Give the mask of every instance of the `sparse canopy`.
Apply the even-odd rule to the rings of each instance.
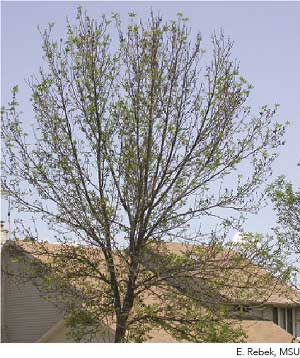
[[[299,259],[300,249],[300,191],[296,191],[291,183],[287,181],[285,177],[281,176],[269,188],[269,195],[271,198],[276,213],[278,218],[278,222],[279,226],[275,229],[277,235],[283,242],[288,247],[288,251],[293,254],[296,254],[296,259]]]
[[[263,105],[258,114],[252,114],[247,102],[251,87],[239,73],[238,64],[231,58],[232,42],[221,33],[212,35],[210,61],[205,60],[200,34],[193,37],[182,14],[174,21],[165,21],[152,13],[146,23],[129,13],[129,24],[125,30],[116,14],[109,20],[104,16],[99,20],[91,19],[79,9],[76,26],[68,22],[66,38],[56,41],[51,39],[52,23],[43,33],[44,66],[29,82],[32,92],[32,103],[35,116],[33,130],[26,135],[21,114],[17,112],[16,87],[13,92],[13,100],[2,113],[3,158],[2,171],[2,187],[20,211],[31,212],[49,225],[63,245],[51,262],[56,282],[68,282],[82,288],[81,299],[72,300],[64,291],[65,302],[69,302],[69,321],[71,326],[94,327],[99,320],[115,323],[115,342],[143,341],[152,327],[160,327],[179,339],[195,341],[236,341],[240,335],[224,320],[226,313],[218,295],[211,295],[209,288],[225,285],[232,270],[224,268],[222,279],[202,274],[202,280],[209,283],[196,300],[183,289],[171,288],[167,279],[183,271],[187,274],[203,270],[212,261],[216,270],[215,258],[220,253],[228,230],[236,225],[245,213],[257,211],[259,201],[258,190],[268,176],[285,128],[273,120],[275,110]],[[170,263],[164,275],[144,264],[147,256],[160,243],[168,240],[205,244],[208,250],[194,250],[182,258],[164,252]],[[275,258],[265,252],[256,259],[273,264]],[[249,242],[244,254],[255,258],[256,245],[251,246]],[[217,225],[209,231],[204,226],[212,222]],[[47,245],[38,245],[35,250],[47,250]],[[152,301],[145,301],[145,295],[157,297]],[[206,302],[211,302],[204,308],[198,306]],[[74,241],[80,246],[71,246]]]

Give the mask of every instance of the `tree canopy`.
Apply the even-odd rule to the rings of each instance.
[[[292,183],[288,182],[284,176],[280,176],[269,188],[269,195],[273,203],[276,214],[277,214],[278,226],[275,230],[277,235],[282,239],[286,246],[288,246],[288,251],[297,255],[297,259],[300,252],[300,191],[296,191],[293,187]]]
[[[263,106],[255,115],[246,102],[253,87],[240,75],[237,61],[232,58],[233,43],[221,32],[211,36],[212,51],[207,61],[200,34],[192,36],[185,17],[180,13],[175,21],[164,21],[161,16],[152,14],[144,21],[129,13],[129,25],[124,27],[118,15],[93,19],[79,8],[76,23],[67,22],[66,37],[57,41],[51,37],[52,24],[41,33],[43,41],[43,67],[28,82],[32,92],[31,99],[35,117],[32,130],[27,134],[17,101],[17,86],[13,91],[13,100],[2,112],[2,136],[3,140],[2,187],[20,212],[29,212],[43,220],[55,234],[61,249],[54,254],[41,244],[35,248],[52,254],[51,275],[65,289],[70,282],[83,288],[80,301],[73,291],[63,293],[68,298],[70,326],[90,328],[100,321],[112,321],[115,325],[115,342],[143,341],[152,327],[160,327],[179,339],[195,341],[236,341],[241,334],[230,326],[220,296],[211,294],[221,285],[225,287],[233,267],[224,264],[222,279],[215,273],[227,260],[219,260],[220,252],[226,247],[225,238],[230,229],[236,228],[243,216],[258,209],[260,202],[260,188],[268,178],[277,149],[281,145],[285,127],[273,119],[276,109]],[[167,241],[190,243],[188,255],[179,256],[162,249],[168,260],[164,274],[144,263]],[[242,254],[235,257],[234,262],[238,267],[238,257],[253,259],[272,269],[278,269],[278,257],[265,247],[259,251],[256,240],[248,240]],[[186,277],[197,269],[204,283],[197,298],[174,284],[170,286],[170,278],[179,277],[183,270],[190,288],[195,284]],[[145,301],[145,295],[157,297],[151,303]],[[213,267],[209,276],[204,268]],[[205,227],[213,221],[213,228]],[[28,222],[23,225],[29,230]]]

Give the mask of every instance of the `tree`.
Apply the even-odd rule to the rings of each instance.
[[[278,220],[279,227],[274,230],[279,238],[280,237],[288,248],[289,252],[298,255],[300,254],[300,191],[295,191],[292,184],[286,180],[285,176],[280,176],[269,188],[269,195],[272,201]]]
[[[285,128],[274,120],[275,108],[262,107],[256,116],[246,103],[252,87],[239,73],[238,63],[231,58],[232,42],[221,33],[212,35],[212,60],[202,67],[204,53],[200,33],[193,42],[183,14],[178,14],[177,20],[164,22],[160,16],[151,15],[145,24],[131,13],[128,27],[125,31],[117,14],[109,21],[104,15],[99,21],[89,18],[79,7],[76,26],[68,22],[66,39],[51,40],[52,23],[42,34],[45,66],[28,83],[32,91],[32,102],[35,118],[31,133],[27,134],[17,106],[17,86],[13,90],[13,101],[2,112],[3,140],[2,187],[19,211],[34,213],[34,219],[41,218],[56,235],[57,240],[62,244],[55,254],[44,244],[39,242],[35,249],[53,256],[46,269],[38,267],[47,278],[45,286],[56,281],[65,291],[62,296],[69,308],[69,325],[85,328],[96,326],[96,322],[110,320],[115,324],[115,342],[143,341],[152,327],[160,327],[180,339],[199,341],[230,341],[238,339],[239,334],[228,324],[220,296],[213,289],[226,284],[232,270],[226,259],[218,259],[228,231],[237,225],[246,213],[256,211],[260,203],[258,190],[268,176]],[[181,288],[170,287],[168,278],[182,276],[192,287],[194,282],[187,278],[187,273],[192,274],[197,266],[205,284],[196,298]],[[168,258],[163,275],[145,264],[146,258],[160,251]],[[172,255],[163,244],[171,240],[193,243],[185,256]],[[258,246],[248,244],[244,255],[276,266],[273,255],[253,255]],[[67,285],[81,287],[82,305],[73,290],[68,294]],[[157,301],[151,303],[144,301],[147,294],[155,295]],[[198,224],[207,225],[213,221],[214,227],[205,230]],[[222,281],[217,272],[221,266],[223,270]],[[110,30],[117,34],[118,40],[110,35]],[[205,244],[206,250],[199,249],[199,244]],[[242,175],[243,165],[248,175]],[[212,268],[207,275],[205,267]]]

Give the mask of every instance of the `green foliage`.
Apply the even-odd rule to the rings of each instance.
[[[300,190],[296,191],[291,183],[287,181],[285,177],[281,175],[268,189],[268,193],[274,206],[275,211],[277,215],[278,226],[275,230],[275,233],[290,253],[294,253],[297,254],[297,259],[300,252]]]

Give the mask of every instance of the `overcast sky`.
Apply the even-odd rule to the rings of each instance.
[[[281,105],[276,118],[281,122],[290,121],[291,125],[287,132],[286,143],[274,165],[274,177],[284,173],[293,183],[300,185],[300,168],[296,165],[300,158],[300,68],[300,2],[135,2],[41,2],[1,2],[2,15],[1,80],[1,96],[2,104],[6,104],[10,97],[10,89],[18,83],[20,90],[19,101],[24,112],[24,120],[29,120],[32,116],[29,100],[29,93],[24,80],[37,71],[42,62],[41,57],[41,39],[36,26],[45,27],[48,22],[55,22],[55,33],[60,37],[65,33],[65,17],[74,18],[77,6],[81,4],[87,9],[90,16],[96,17],[104,13],[108,15],[118,11],[125,20],[128,13],[132,11],[143,17],[147,17],[152,8],[154,12],[159,11],[164,18],[175,18],[177,12],[182,11],[190,20],[190,25],[193,31],[200,31],[209,48],[209,35],[222,27],[235,43],[233,54],[240,62],[241,73],[254,87],[250,101],[251,105],[255,108],[264,104],[272,105],[277,102]],[[275,219],[270,207],[261,211],[260,215],[249,219],[244,229],[259,232],[267,232],[274,224]],[[7,213],[5,206],[1,216],[5,221]]]

